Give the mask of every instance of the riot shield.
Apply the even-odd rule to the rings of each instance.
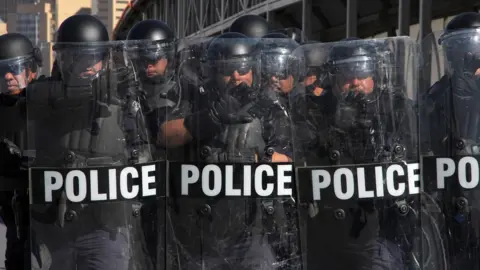
[[[168,250],[169,269],[297,269],[299,256],[293,170],[292,164],[283,162],[289,160],[291,146],[289,141],[288,112],[271,98],[277,95],[269,96],[269,90],[261,88],[259,62],[260,54],[257,50],[257,40],[219,37],[208,41],[208,48],[196,42],[184,51],[196,52],[200,59],[185,63],[187,70],[201,72],[189,84],[192,95],[190,111],[185,117],[169,119],[166,131],[169,167],[167,219]]]
[[[303,83],[291,97],[294,145],[302,250],[303,269],[419,269],[422,261],[420,223],[420,186],[419,179],[417,119],[414,104],[416,91],[418,50],[415,42],[406,36],[394,38],[358,40],[332,43],[303,44],[294,54],[305,57],[305,68]]]
[[[425,92],[420,105],[421,149],[421,167],[425,193],[423,199],[426,208],[436,224],[440,237],[437,237],[444,253],[444,258],[436,262],[436,269],[476,269],[480,267],[479,260],[479,219],[478,196],[479,192],[478,183],[478,118],[479,112],[476,99],[479,91],[478,76],[480,69],[478,39],[480,35],[478,30],[469,30],[440,33],[435,33],[423,40],[424,48],[436,41],[441,61],[431,63],[432,71],[436,68],[446,72],[436,80],[432,80],[431,85]],[[435,59],[435,55],[431,53],[424,58]]]
[[[154,269],[154,256],[147,249],[143,206],[147,198],[164,199],[164,186],[165,162],[153,162],[151,147],[144,119],[136,78],[129,75],[133,69],[125,51],[126,46],[121,42],[101,43],[56,43],[51,46],[55,54],[54,75],[28,85],[26,96],[27,118],[29,124],[28,138],[35,145],[35,159],[29,168],[31,241],[32,251],[37,259],[31,269]]]
[[[0,58],[0,120],[2,128],[0,134],[0,153],[2,161],[0,167],[0,215],[3,225],[2,230],[6,230],[1,239],[4,261],[1,265],[9,269],[28,269],[30,260],[28,216],[28,173],[26,169],[28,158],[31,154],[29,150],[31,146],[28,141],[27,134],[27,126],[25,105],[23,101],[25,90],[30,83],[36,79],[41,71],[42,62],[37,53],[38,47],[29,53],[21,54],[23,50],[2,51]],[[7,39],[1,39],[0,43],[5,42]],[[12,34],[10,37],[15,38]]]

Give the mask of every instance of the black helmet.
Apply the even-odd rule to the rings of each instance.
[[[445,30],[441,37],[439,38],[438,43],[440,44],[446,39],[451,36],[452,33],[457,32],[462,30],[466,30],[480,28],[480,14],[475,12],[466,12],[460,14],[456,16],[449,22],[445,28]]]
[[[234,96],[240,95],[239,99],[243,99],[254,89],[253,85],[249,86],[242,84],[238,87],[233,85],[234,80],[230,80],[227,84],[224,80],[224,76],[231,76],[236,72],[241,75],[245,75],[252,71],[252,83],[257,82],[256,78],[258,61],[255,57],[256,47],[256,41],[242,34],[234,32],[223,34],[213,39],[209,45],[206,58],[203,69],[207,78],[212,79],[211,82],[215,82],[217,89],[226,93],[235,92]]]
[[[175,37],[174,33],[168,25],[161,21],[150,19],[136,23],[129,32],[127,38],[127,52],[135,67],[136,72],[138,72],[143,81],[148,81],[155,84],[163,83],[170,80],[173,76],[175,69],[175,55],[176,51],[175,44]],[[164,73],[161,75],[147,76],[147,70],[149,65],[153,66],[156,63],[162,59],[167,59],[167,66]]]
[[[268,22],[262,17],[257,15],[244,15],[235,20],[229,28],[229,32],[235,32],[243,34],[251,38],[259,38],[265,35],[270,31],[270,27]]]
[[[460,14],[456,16],[449,22],[445,28],[445,31],[448,32],[464,29],[467,29],[480,28],[480,14],[476,12],[466,12]]]
[[[299,67],[292,52],[299,46],[298,43],[291,39],[286,34],[278,33],[271,33],[264,36],[259,43],[258,49],[261,56],[261,74],[264,78],[268,79],[274,76],[280,79],[284,79],[289,75],[296,77]]]
[[[238,59],[245,57],[251,57],[255,50],[256,42],[249,38],[245,35],[237,32],[228,32],[230,33],[225,33],[217,37],[212,40],[208,47],[207,56],[207,61],[225,60]]]
[[[175,39],[174,31],[165,23],[159,20],[150,19],[148,20],[144,20],[136,23],[128,33],[127,40],[141,40],[162,41],[171,41]]]
[[[0,36],[0,79],[4,79],[5,75],[8,73],[17,75],[22,73],[23,71],[28,72],[37,72],[37,67],[42,65],[42,58],[39,49],[34,47],[30,40],[22,34],[16,33],[8,33]],[[23,82],[18,82],[21,89],[25,88],[28,83],[26,80]],[[25,79],[27,79],[29,74],[25,73]],[[2,83],[2,87],[6,84]]]
[[[109,41],[109,37],[108,32],[104,24],[100,20],[93,16],[89,15],[82,14],[80,15],[74,15],[68,18],[61,24],[56,33],[55,43],[84,43],[91,42],[89,43],[105,42]]]
[[[447,71],[460,70],[475,73],[480,66],[480,48],[479,44],[480,36],[480,14],[475,12],[466,12],[458,15],[449,22],[445,28],[444,34],[439,38],[438,43],[442,45],[445,56]]]
[[[70,84],[72,79],[81,84],[87,83],[94,77],[102,71],[106,69],[106,62],[102,62],[108,58],[109,46],[107,43],[109,40],[108,31],[101,21],[94,16],[81,14],[83,15],[75,15],[68,18],[60,25],[56,34],[56,43],[53,47],[56,53],[56,59],[62,78],[66,84]],[[95,71],[96,75],[89,75],[84,78],[84,71],[102,61],[101,68]]]
[[[337,83],[336,79],[342,80],[352,78],[359,78],[372,77],[377,83],[381,82],[376,80],[382,77],[381,67],[379,63],[380,56],[377,52],[377,46],[374,46],[370,41],[356,40],[351,40],[333,47],[329,55],[328,70],[331,76],[330,82]]]

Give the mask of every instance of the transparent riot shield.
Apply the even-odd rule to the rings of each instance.
[[[177,50],[178,44],[176,40],[168,40],[159,42],[155,42],[142,40],[131,40],[126,42],[126,48],[125,52],[128,59],[132,64],[132,74],[136,79],[137,85],[140,92],[140,102],[153,152],[153,160],[166,162],[166,150],[162,138],[163,125],[166,121],[167,115],[171,116],[173,112],[186,111],[178,106],[185,106],[185,102],[180,102],[185,98],[182,93],[180,84],[178,84],[177,73],[178,63]],[[166,220],[166,211],[165,198],[161,198],[157,198],[151,197],[144,200],[142,209],[144,234],[147,241],[147,250],[154,259],[155,269],[165,269],[166,252],[165,248],[166,236],[165,232]],[[165,184],[164,179],[161,184]]]
[[[431,85],[425,92],[420,104],[420,112],[422,171],[425,192],[423,200],[437,227],[440,235],[438,243],[445,254],[442,260],[437,260],[435,269],[475,269],[479,267],[479,218],[478,195],[480,190],[478,186],[478,120],[480,113],[476,100],[479,92],[480,52],[478,45],[480,34],[477,30],[467,30],[448,33],[435,33],[425,39],[423,44],[433,44],[432,40],[437,41],[440,61],[431,63],[432,71],[436,68],[445,71],[439,78],[431,80]],[[424,58],[436,59],[432,52]]]
[[[28,138],[34,143],[35,159],[30,165],[29,173],[30,183],[30,217],[32,254],[36,257],[31,269],[154,269],[155,254],[150,253],[147,246],[147,230],[157,230],[149,227],[148,219],[156,219],[144,215],[144,204],[150,198],[162,200],[164,195],[165,162],[154,162],[144,116],[140,93],[135,76],[128,76],[134,69],[125,52],[126,45],[120,42],[100,43],[56,43],[51,45],[55,55],[51,76],[29,84],[26,94],[27,119],[29,123]]]
[[[256,49],[258,40],[251,39],[219,37],[212,40],[196,42],[191,40],[185,51],[195,54],[185,63],[185,70],[196,71],[195,80],[188,80],[188,87],[181,91],[191,91],[189,111],[180,119],[176,113],[166,123],[165,138],[169,168],[167,219],[168,227],[166,235],[170,236],[168,249],[169,269],[297,269],[299,256],[296,211],[294,196],[295,189],[291,154],[290,130],[288,126],[288,112],[268,96],[270,90],[261,88],[260,77],[260,54]],[[179,73],[180,78],[187,75]]]
[[[294,160],[296,167],[303,265],[304,269],[420,269],[422,258],[421,250],[422,236],[420,229],[420,184],[419,179],[417,118],[414,105],[416,99],[418,66],[415,61],[419,58],[417,44],[408,37],[385,38],[331,43],[318,43],[302,45],[294,54],[305,57],[306,66],[303,78],[303,85],[291,96],[294,142]]]
[[[40,75],[42,67],[42,60],[38,55],[39,48],[33,48],[29,50],[18,50],[2,51],[0,58],[0,120],[2,128],[0,134],[1,163],[0,168],[0,215],[2,222],[0,228],[2,236],[0,240],[0,248],[3,252],[0,267],[19,269],[29,269],[30,253],[28,247],[29,234],[28,219],[28,173],[26,169],[28,162],[28,157],[32,155],[29,150],[31,146],[28,141],[27,134],[27,125],[24,98],[25,89]],[[0,43],[3,47],[12,40],[21,41],[22,37],[16,34],[1,36]]]

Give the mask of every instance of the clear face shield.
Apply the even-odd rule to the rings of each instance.
[[[262,75],[265,81],[273,83],[277,90],[283,93],[287,94],[293,91],[299,79],[300,74],[299,73],[298,59],[291,55],[287,54],[269,53],[264,53],[261,58]]]
[[[62,76],[62,79],[67,86],[71,86],[88,85],[102,73],[106,68],[106,61],[108,58],[109,52],[108,48],[100,48],[95,46],[83,47],[76,46],[74,47],[67,47],[55,50],[55,54],[58,68]]]
[[[160,83],[168,81],[172,78],[175,70],[175,47],[173,43],[156,43],[141,41],[133,41],[128,44],[127,52],[128,56],[132,61],[134,67],[139,76],[144,80]]]
[[[330,80],[332,84],[332,89],[339,99],[344,100],[354,97],[359,98],[361,97],[369,101],[376,99],[375,84],[377,76],[377,65],[370,56],[357,56],[340,60],[332,61],[330,71]]]
[[[227,59],[215,60],[206,62],[209,78],[214,79],[215,87],[223,94],[229,95],[237,99],[242,103],[249,102],[247,101],[255,98],[255,85],[256,81],[255,77],[258,70],[258,61],[252,57],[248,57],[238,57]]]
[[[1,93],[15,94],[28,86],[29,82],[33,79],[32,75],[34,68],[35,63],[33,57],[28,56],[26,57],[18,57],[4,60],[0,60],[0,89]]]
[[[477,93],[480,88],[480,31],[476,29],[467,29],[469,30],[457,31],[452,33],[444,34],[439,40],[443,50],[446,71],[454,90],[454,94],[466,97],[472,97]]]

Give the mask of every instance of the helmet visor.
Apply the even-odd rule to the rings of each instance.
[[[29,56],[27,57],[20,57],[9,59],[4,60],[0,60],[0,84],[2,85],[0,88],[1,92],[11,92],[17,90],[23,89],[28,86],[30,72],[33,64],[34,64],[33,58]]]

